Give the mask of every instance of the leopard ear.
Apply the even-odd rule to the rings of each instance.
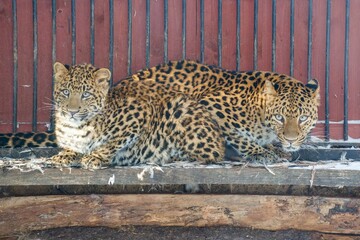
[[[59,62],[55,62],[53,66],[54,75],[55,79],[55,81],[62,78],[64,75],[68,74],[69,70],[68,72],[68,67],[65,66],[67,65],[63,65],[63,64]]]
[[[310,88],[312,90],[313,94],[313,96],[312,94],[314,100],[316,104],[316,106],[319,106],[320,104],[320,87],[318,82],[319,81],[315,79],[311,79],[311,81],[310,79],[306,85],[306,87]]]
[[[265,83],[263,89],[263,93],[265,96],[266,102],[270,102],[278,95],[275,89],[275,87],[271,81],[267,80],[265,80]]]
[[[110,83],[111,73],[109,69],[105,68],[101,68],[96,71],[94,75],[94,79],[96,83],[96,84],[102,91],[107,93],[110,87]]]

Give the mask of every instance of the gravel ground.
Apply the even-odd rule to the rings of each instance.
[[[294,240],[341,239],[345,240],[352,239],[360,239],[360,236],[335,236],[312,232],[290,230],[284,231],[276,231],[256,230],[247,228],[227,227],[208,227],[204,228],[186,227],[160,227],[138,226],[134,227],[129,226],[116,229],[97,227],[93,228],[85,227],[62,228],[39,231],[11,237],[5,239],[28,240],[55,240],[59,239],[63,240],[68,239],[81,240],[86,239],[113,240],[117,239],[126,240],[183,240],[265,240]]]

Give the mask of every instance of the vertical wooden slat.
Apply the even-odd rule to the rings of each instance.
[[[187,38],[183,38],[183,34],[186,34],[186,25],[184,26],[184,30],[183,32],[182,5],[185,1],[173,0],[168,0],[168,37],[168,56],[169,60],[177,60],[182,59],[187,57],[182,55],[185,55],[186,51],[186,41],[182,42]],[[184,44],[184,50],[183,47],[183,42]]]
[[[272,49],[272,11],[268,11],[272,9],[272,2],[265,0],[259,0],[258,19],[259,17],[258,24],[258,61],[257,59],[258,65],[258,70],[271,71]]]
[[[307,74],[308,45],[308,1],[294,1],[294,30],[293,63],[293,76],[304,83],[306,83],[308,79]]]
[[[214,65],[218,65],[218,1],[216,0],[208,0],[204,1],[204,62],[208,64]]]
[[[312,77],[318,79],[320,86],[321,104],[319,108],[319,122],[313,132],[313,135],[318,136],[324,139],[325,135],[324,123],[325,117],[325,70],[326,48],[326,9],[327,7],[326,0],[320,1],[313,1],[313,23],[312,58]]]
[[[17,85],[18,93],[17,91],[18,96],[17,109],[18,131],[32,131],[32,120],[33,98],[33,54],[34,56],[33,47],[33,22],[32,1],[21,0],[17,0],[17,13],[18,21],[17,19],[18,41],[18,87]]]
[[[240,1],[241,5],[240,7],[241,9],[241,20],[240,18],[241,27],[240,25],[241,30],[240,34],[241,38],[240,47],[240,60],[241,70],[248,71],[246,70],[251,70],[254,68],[253,63],[254,36],[254,2],[252,1]]]
[[[186,24],[186,55],[188,59],[196,60],[200,60],[200,16],[199,12],[200,6],[200,0],[194,1],[190,1],[188,0],[186,4],[186,17],[187,15]]]
[[[277,0],[276,17],[277,22],[276,23],[276,46],[277,44],[276,53],[276,71],[281,73],[290,74],[290,20],[290,0]]]
[[[345,11],[346,1],[340,0],[331,0],[331,15],[330,22],[331,20],[330,31],[330,47],[329,80],[329,103],[330,113],[329,117],[330,123],[330,138],[335,139],[342,138],[343,134],[343,124],[338,122],[343,121],[344,98],[343,96],[344,90],[344,65],[345,27]]]
[[[37,130],[40,131],[48,130],[50,127],[51,104],[52,94],[52,1],[44,0],[38,0],[38,67],[38,85],[37,100],[38,104],[37,119],[38,121],[37,126]]]
[[[95,62],[94,62],[97,67],[109,67],[109,1],[95,1],[95,11],[94,13],[95,17],[94,21],[95,27],[94,25],[95,31]]]
[[[0,93],[0,100],[1,104],[0,109],[0,132],[12,132],[12,122],[13,114],[12,110],[13,100],[13,74],[14,70],[13,49],[13,32],[12,9],[12,1],[3,1],[1,7],[0,22],[2,31],[0,35],[0,54],[1,58],[0,63],[0,67],[2,74]]]
[[[127,55],[128,49],[128,40],[127,42],[128,36],[128,1],[114,1],[114,63],[113,61],[114,66],[112,74],[113,74],[113,80],[115,84],[120,80],[128,75],[127,73],[128,53]]]
[[[89,40],[90,38],[90,28],[91,30],[90,23],[90,1],[76,1],[76,43],[75,41],[76,49],[76,61],[74,61],[78,64],[85,63],[90,63],[91,61],[91,44]]]
[[[352,0],[350,1],[351,7],[350,6],[349,33],[349,89],[348,93],[349,101],[349,120],[351,121],[349,125],[349,137],[353,139],[360,139],[360,121],[359,123],[360,116],[359,99],[360,83],[359,78],[360,70],[358,64],[356,64],[360,62],[360,30],[359,26],[360,18],[360,1]]]
[[[145,12],[146,8],[146,1],[140,0],[133,0],[132,3],[133,10],[132,11],[132,68],[132,72],[137,71],[145,67],[146,63],[145,52],[146,54],[146,16]]]
[[[234,0],[230,1],[224,0],[226,1],[222,1],[222,56],[222,66],[227,69],[236,70],[236,45],[237,31],[236,27],[237,7],[237,2]]]
[[[150,1],[150,30],[151,28],[150,36],[150,50],[149,48],[150,57],[149,66],[154,66],[164,62],[164,0],[160,0],[162,1]],[[179,33],[178,37],[182,36]]]
[[[71,0],[57,0],[56,5],[57,9],[56,18],[56,60],[65,64],[71,64]]]

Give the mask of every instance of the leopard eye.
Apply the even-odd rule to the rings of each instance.
[[[91,94],[90,93],[85,91],[82,95],[82,98],[88,98]]]
[[[61,91],[65,96],[69,96],[70,92],[68,89],[65,89]]]
[[[308,118],[309,117],[305,115],[301,115],[299,118],[299,121],[302,122],[306,121]]]
[[[275,117],[276,120],[282,123],[283,121],[284,123],[284,117],[282,115],[278,114],[276,114]]]

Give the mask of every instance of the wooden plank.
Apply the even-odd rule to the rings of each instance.
[[[204,5],[204,61],[206,64],[215,65],[219,65],[218,60],[218,37],[217,39],[218,33],[218,22],[217,24],[218,16],[218,1],[214,0],[208,0]]]
[[[0,17],[1,29],[2,29],[0,38],[1,42],[0,47],[0,53],[1,59],[0,63],[1,75],[1,81],[0,100],[1,104],[0,113],[0,132],[11,132],[13,127],[12,123],[13,111],[13,73],[14,69],[13,40],[12,1],[1,1],[0,10]]]
[[[359,170],[307,169],[279,168],[271,168],[276,175],[270,174],[265,168],[222,167],[213,165],[209,167],[193,167],[185,168],[163,167],[159,170],[142,167],[134,167],[112,168],[94,171],[78,169],[44,169],[43,174],[39,171],[23,172],[12,170],[1,170],[0,175],[0,196],[27,196],[55,194],[137,194],[160,193],[195,193],[218,194],[252,194],[293,195],[311,196],[315,195],[331,197],[360,197],[360,187]]]
[[[333,233],[360,234],[360,199],[311,197],[276,196],[237,195],[165,195],[86,195],[64,196],[18,197],[0,198],[0,232],[5,235],[14,233],[51,228],[78,226],[96,226],[117,227],[125,225],[180,226],[189,226],[204,227],[226,225],[272,230],[295,229]]]
[[[18,123],[17,130],[21,132],[21,131],[26,132],[31,130],[33,103],[33,57],[34,53],[33,46],[33,25],[32,20],[33,16],[32,9],[32,1],[17,0],[18,34],[18,82],[17,93],[18,97],[17,108],[17,117]]]
[[[360,112],[359,108],[358,95],[360,87],[360,81],[357,81],[359,75],[358,74],[359,70],[356,64],[350,64],[352,63],[360,61],[360,54],[356,54],[360,52],[360,28],[356,26],[360,19],[360,11],[357,10],[360,9],[360,1],[350,1],[351,3],[350,7],[349,40],[349,76],[349,113],[349,120],[357,120],[360,119]],[[350,137],[360,139],[360,123],[355,121],[354,124],[349,125],[349,131]]]

